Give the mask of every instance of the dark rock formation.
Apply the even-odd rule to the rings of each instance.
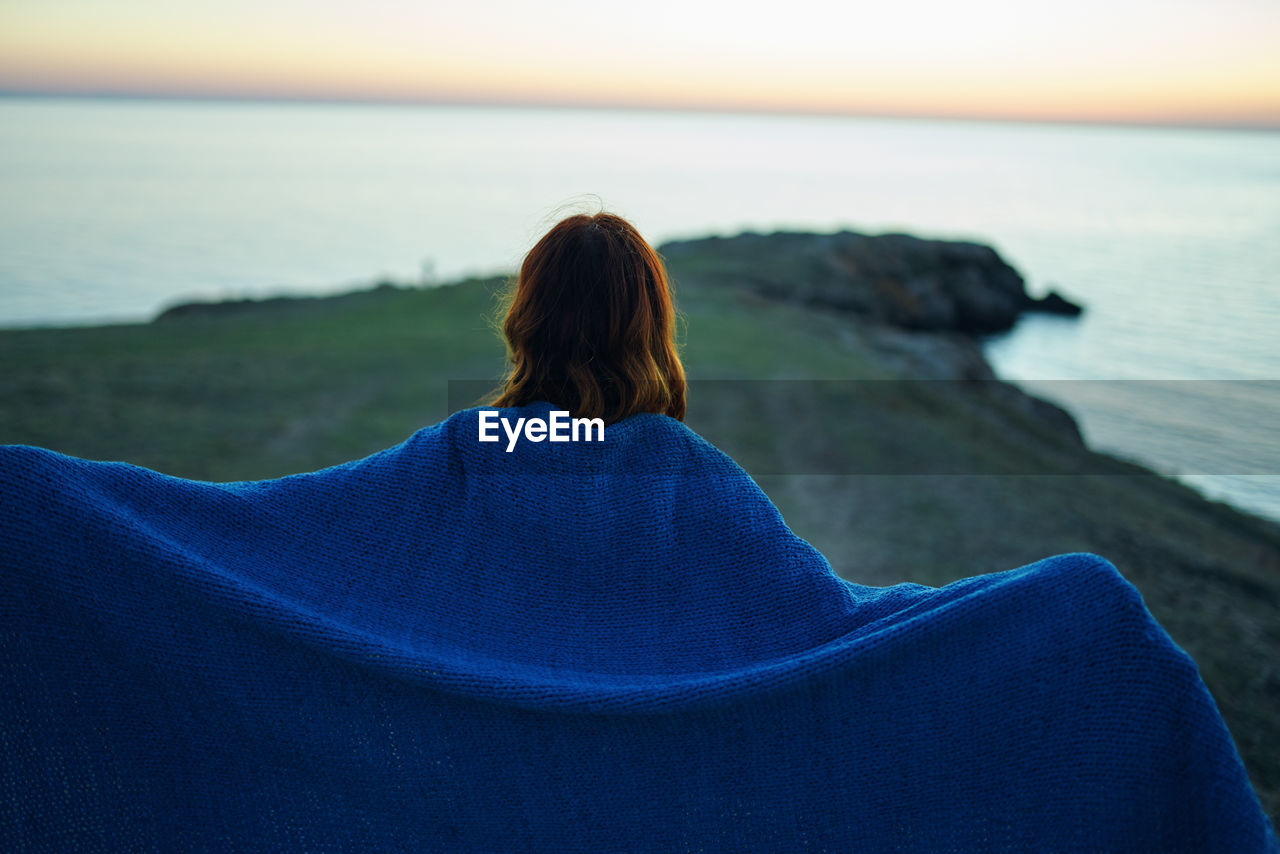
[[[198,301],[173,305],[160,311],[152,322],[164,322],[195,317],[224,316],[275,310],[289,310],[303,305],[326,301],[358,299],[370,294],[382,294],[406,289],[406,287],[387,281],[380,281],[371,288],[344,293],[336,296],[294,295],[220,300],[204,302]]]
[[[1055,290],[1051,290],[1047,295],[1030,303],[1026,310],[1030,311],[1067,316],[1078,316],[1083,312],[1083,307],[1066,299]]]
[[[730,238],[715,237],[663,244],[659,249],[678,288],[735,287],[765,299],[799,303],[809,307],[851,314],[868,352],[893,375],[951,390],[949,408],[966,402],[979,408],[997,403],[1074,447],[1084,446],[1075,418],[1059,406],[1036,398],[996,378],[975,335],[1009,329],[1023,311],[1036,310],[1078,314],[1081,310],[1054,292],[1039,301],[1027,295],[1021,276],[990,247],[976,243],[928,240],[901,234],[870,236],[853,233],[821,234],[784,232],[767,235],[749,233]]]
[[[295,305],[304,299],[314,299],[309,297],[273,297],[262,299],[239,299],[204,302],[191,302],[174,305],[164,309],[154,318],[152,322],[163,322],[194,317],[221,316],[238,314],[276,308],[287,308]]]
[[[998,332],[1012,327],[1021,312],[1034,308],[1060,311],[1070,304],[1055,294],[1039,302],[1027,295],[1022,277],[989,246],[969,242],[920,239],[906,234],[865,235],[849,232],[817,234],[783,232],[767,235],[748,233],[730,238],[713,238],[665,243],[660,249],[675,274],[691,270],[701,277],[752,290],[760,295],[863,315],[877,321],[908,330],[953,331],[975,334]]]

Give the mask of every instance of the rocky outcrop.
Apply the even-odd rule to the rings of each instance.
[[[1079,316],[1083,310],[1082,306],[1068,300],[1055,290],[1051,290],[1045,297],[1032,301],[1027,310],[1043,313],[1067,316]]]
[[[1027,294],[1022,276],[990,246],[968,242],[923,239],[904,234],[865,235],[851,232],[821,234],[781,232],[767,235],[748,233],[729,238],[716,237],[667,243],[659,248],[675,275],[688,270],[707,280],[747,289],[764,296],[853,313],[906,330],[953,331],[975,334],[1003,331],[1011,327],[1022,312],[1035,309],[1078,314],[1080,309],[1055,293],[1038,302]]]
[[[1031,396],[996,378],[975,335],[1009,329],[1023,312],[1036,310],[1079,314],[1079,308],[1054,292],[1039,302],[1027,294],[1021,276],[989,246],[973,243],[922,239],[902,234],[868,236],[849,232],[822,234],[785,232],[766,235],[749,233],[730,238],[715,237],[668,243],[659,249],[679,290],[732,287],[764,299],[798,303],[810,308],[846,314],[866,347],[863,356],[871,356],[887,374],[949,390],[947,407],[965,401],[979,408],[997,405],[1016,412],[1075,448],[1084,445],[1075,419],[1059,406]]]
[[[353,300],[360,299],[370,294],[380,294],[403,290],[408,287],[383,280],[370,288],[348,292],[332,296],[300,295],[286,295],[261,298],[248,298],[211,301],[197,301],[181,303],[165,308],[154,317],[152,322],[162,322],[199,317],[217,317],[275,310],[291,310],[303,305],[316,303],[320,301]]]

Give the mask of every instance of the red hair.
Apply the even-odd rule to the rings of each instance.
[[[556,224],[525,257],[502,324],[511,368],[493,406],[522,406],[541,399],[583,418],[603,418],[607,424],[644,411],[684,419],[686,379],[675,345],[675,312],[668,278],[660,257],[629,222],[613,214],[574,215]]]

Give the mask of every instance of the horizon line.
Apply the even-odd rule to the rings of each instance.
[[[6,88],[0,85],[0,98],[31,98],[101,100],[166,101],[221,103],[428,107],[435,106],[514,109],[608,110],[627,112],[693,113],[728,115],[964,122],[1185,130],[1205,130],[1263,132],[1280,132],[1280,119],[1259,122],[1159,119],[1118,119],[1060,116],[1021,117],[975,111],[950,113],[865,111],[800,107],[792,109],[776,106],[734,106],[710,104],[682,104],[653,101],[636,103],[606,100],[553,98],[519,99],[497,97],[403,96],[350,96],[318,94],[218,92],[154,92],[122,90]]]

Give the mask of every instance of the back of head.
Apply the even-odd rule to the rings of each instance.
[[[644,411],[683,418],[685,410],[685,376],[675,348],[675,315],[669,281],[659,256],[629,222],[613,214],[574,215],[556,224],[525,257],[503,324],[511,367],[495,406],[522,406],[542,399],[583,418],[603,418],[607,424]]]

